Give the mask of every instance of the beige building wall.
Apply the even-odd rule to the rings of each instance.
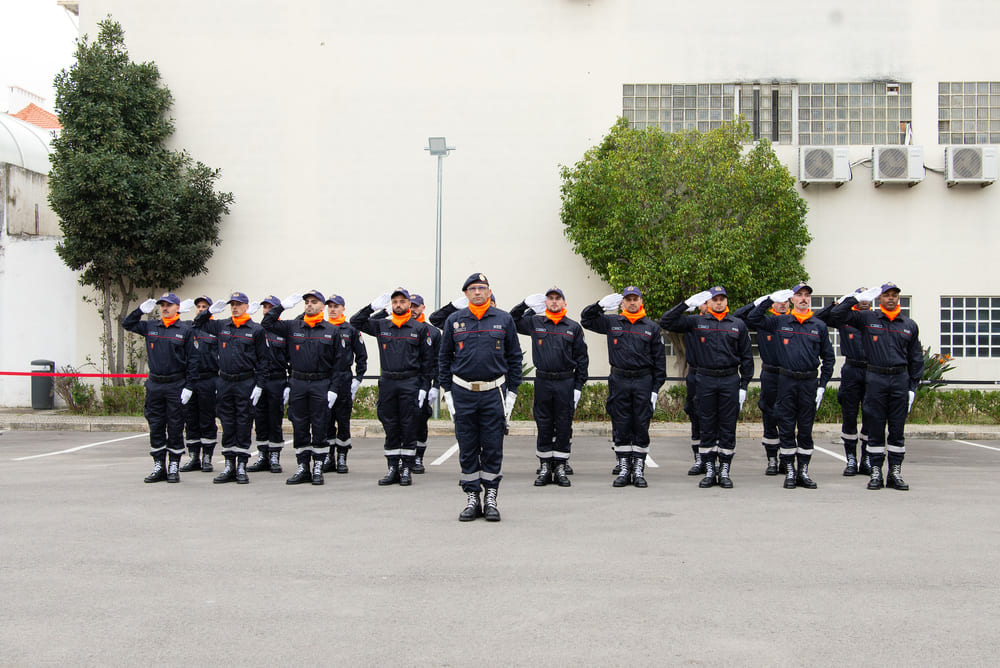
[[[937,86],[939,81],[1000,81],[995,49],[1000,3],[973,0],[815,3],[795,1],[672,3],[655,0],[429,0],[419,3],[300,0],[294,3],[177,0],[167,3],[90,0],[81,4],[81,30],[95,36],[97,21],[109,14],[122,23],[133,60],[154,60],[175,97],[176,144],[224,173],[219,185],[237,198],[207,275],[188,282],[182,295],[246,290],[253,298],[314,288],[345,295],[350,314],[377,294],[401,284],[430,298],[433,294],[436,164],[423,148],[429,135],[444,135],[457,149],[444,161],[444,300],[456,296],[465,275],[483,270],[506,307],[554,283],[565,288],[572,313],[609,292],[568,246],[559,219],[559,164],[572,164],[604,135],[622,111],[622,84],[651,83],[903,81],[913,84],[913,143],[923,145],[926,165],[941,168],[944,148],[937,144]],[[841,294],[860,285],[893,279],[912,297],[912,314],[921,326],[923,343],[938,348],[938,308],[940,295],[1000,295],[1000,278],[990,269],[995,262],[1000,186],[948,188],[935,172],[914,188],[872,186],[870,169],[858,164],[852,181],[840,189],[814,186],[804,190],[813,236],[806,263],[818,294]],[[990,359],[958,360],[956,378],[996,378],[1000,367]],[[85,306],[80,308],[79,350],[96,350],[97,318]],[[607,372],[604,343],[591,336],[592,374]],[[797,175],[797,146],[780,146],[777,151]],[[870,157],[871,146],[851,146],[852,161]]]

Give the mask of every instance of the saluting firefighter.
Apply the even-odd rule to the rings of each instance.
[[[762,441],[767,463],[764,475],[773,476],[779,474],[778,450],[780,443],[777,417],[775,413],[775,404],[777,400],[780,368],[779,357],[779,341],[775,333],[767,331],[758,332],[757,340],[759,354],[761,361],[759,407],[762,415],[763,429]],[[756,327],[746,319],[751,311],[763,301],[765,297],[760,297],[752,303],[739,308],[733,312],[733,316],[744,321],[751,331]],[[779,316],[787,314],[789,310],[789,301],[772,302],[768,315]]]
[[[324,472],[335,471],[339,474],[349,473],[347,462],[348,451],[352,448],[351,435],[351,417],[353,402],[367,368],[368,353],[359,331],[351,324],[347,322],[344,314],[346,303],[342,296],[333,293],[326,301],[327,321],[336,327],[339,336],[338,379],[337,399],[332,408],[327,430],[327,442],[332,448],[323,466]]]
[[[584,328],[606,336],[610,367],[609,390],[606,408],[612,420],[613,448],[618,462],[614,472],[617,476],[612,483],[614,487],[624,487],[630,484],[640,488],[649,486],[644,477],[645,460],[650,446],[649,426],[657,401],[659,389],[666,380],[665,351],[660,327],[646,316],[640,289],[628,285],[621,294],[614,293],[583,309],[581,321]]]
[[[588,376],[589,358],[583,330],[579,323],[567,317],[565,294],[559,287],[551,287],[546,293],[530,295],[509,312],[516,322],[518,332],[530,338],[535,377],[533,415],[537,425],[536,455],[541,463],[535,486],[544,486],[553,482],[564,488],[571,485],[565,468],[570,456],[573,415]]]
[[[246,468],[248,472],[268,471],[275,474],[282,473],[280,457],[284,441],[283,430],[284,408],[287,403],[289,391],[288,380],[288,352],[286,337],[265,331],[268,355],[264,363],[266,383],[255,410],[255,422],[258,459]],[[260,306],[264,316],[273,308],[280,305],[280,300],[275,295],[270,295],[261,301]]]
[[[705,465],[705,475],[699,483],[700,488],[709,488],[716,484],[727,489],[733,487],[730,472],[736,444],[736,428],[738,416],[746,397],[748,384],[753,375],[753,360],[747,325],[729,313],[727,292],[721,285],[707,290],[694,295],[666,312],[660,320],[660,326],[669,331],[695,334],[692,349],[698,376],[697,383],[697,408],[699,412],[701,432],[700,454]],[[684,310],[697,308],[706,303],[710,307],[707,315],[684,315]]]
[[[862,420],[859,434],[858,419],[865,392],[865,381],[867,373],[867,361],[862,341],[862,332],[851,325],[843,324],[838,327],[841,354],[846,358],[841,368],[837,399],[841,407],[842,419],[841,437],[847,462],[843,472],[844,476],[851,477],[859,473],[870,476],[871,466],[868,451],[868,432],[866,424]],[[816,317],[830,325],[830,313],[837,302],[833,302],[816,313]],[[858,311],[871,311],[871,302],[859,302],[851,308]],[[854,291],[855,296],[865,292],[866,288],[862,287]],[[861,448],[860,457],[858,452],[859,436]]]
[[[521,380],[522,354],[514,321],[508,313],[491,305],[489,281],[483,273],[475,273],[466,279],[461,287],[470,304],[449,316],[443,327],[439,360],[439,378],[446,402],[455,424],[455,433],[459,446],[461,471],[460,484],[467,497],[466,507],[459,515],[459,521],[471,521],[483,516],[487,521],[501,521],[497,501],[498,490],[502,475],[503,444],[506,422],[510,419]],[[479,495],[485,487],[485,506]]]
[[[217,342],[215,335],[202,330],[192,323],[195,330],[196,346],[199,351],[199,376],[191,398],[184,407],[185,421],[186,443],[191,459],[179,468],[181,472],[200,471],[213,472],[212,458],[217,441],[218,428],[216,422],[216,398],[219,368]],[[207,310],[213,303],[209,296],[203,295],[194,299],[193,303],[199,314]]]
[[[216,483],[236,482],[240,484],[250,483],[246,468],[250,453],[254,408],[262,395],[266,380],[267,345],[265,330],[251,319],[251,314],[257,310],[259,303],[251,306],[245,293],[236,291],[230,294],[227,301],[218,300],[206,311],[199,313],[195,320],[195,326],[218,337],[219,377],[217,403],[217,412],[222,428],[222,452],[225,459],[225,469],[212,480]],[[220,314],[228,304],[232,317],[222,320],[210,320],[210,316]]]
[[[409,292],[402,287],[378,297],[350,318],[350,324],[362,332],[375,338],[378,345],[381,369],[377,413],[385,432],[384,452],[387,462],[387,474],[377,482],[383,486],[394,484],[408,486],[412,484],[412,469],[416,452],[416,440],[418,413],[423,409],[434,372],[432,344],[427,325],[412,318]],[[389,319],[373,318],[372,314],[385,308],[391,304],[392,314]]]
[[[183,407],[191,398],[198,379],[199,363],[194,331],[189,323],[180,321],[178,313],[181,302],[174,293],[166,292],[157,299],[148,299],[126,316],[122,323],[122,328],[145,337],[149,372],[146,383],[144,414],[149,426],[150,454],[155,464],[152,471],[144,480],[147,484],[165,480],[171,483],[179,482],[179,463],[184,450],[183,440],[184,416]],[[143,320],[142,315],[151,313],[156,306],[160,306],[160,319]]]
[[[885,486],[901,490],[908,490],[908,484],[901,478],[901,466],[905,456],[904,432],[906,417],[912,405],[923,371],[923,358],[917,323],[902,314],[899,298],[900,288],[893,283],[889,282],[858,294],[846,294],[840,303],[831,310],[831,322],[835,327],[846,323],[862,332],[862,340],[868,364],[863,407],[864,422],[868,426],[871,469],[868,489],[877,490]],[[878,296],[879,308],[873,311],[852,310],[857,303],[874,300]],[[889,472],[884,481],[882,471],[888,449]]]
[[[748,322],[761,333],[769,333],[776,336],[779,372],[777,397],[774,408],[778,424],[780,444],[780,465],[785,474],[784,487],[791,490],[798,486],[816,490],[817,484],[809,477],[808,469],[814,447],[812,432],[815,416],[834,368],[835,356],[826,323],[816,317],[811,308],[812,287],[801,282],[790,290],[780,290],[764,297],[748,316]],[[772,304],[791,300],[792,310],[784,315],[767,315]]]
[[[286,484],[295,485],[310,482],[314,485],[324,484],[322,467],[329,450],[326,437],[329,413],[337,398],[337,362],[339,351],[336,328],[324,318],[325,298],[317,289],[303,294],[294,293],[269,310],[261,324],[269,333],[287,338],[290,370],[288,412],[293,428],[293,444],[296,451],[297,467],[296,473],[286,480]],[[279,321],[282,312],[295,306],[304,301],[304,313],[290,321]],[[312,459],[312,470],[310,476],[310,459]]]

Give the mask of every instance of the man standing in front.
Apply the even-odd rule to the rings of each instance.
[[[150,439],[150,454],[154,462],[154,469],[143,481],[153,483],[165,480],[169,483],[179,482],[179,463],[184,450],[183,440],[184,414],[182,406],[191,399],[198,377],[198,350],[195,345],[194,331],[189,323],[179,321],[180,300],[175,294],[167,292],[156,299],[148,299],[126,316],[122,323],[122,328],[145,337],[149,370],[146,386],[144,413],[149,425]],[[161,310],[159,319],[142,321],[142,316],[151,312],[158,304]]]
[[[193,322],[199,359],[199,377],[192,397],[185,406],[186,442],[191,458],[188,463],[180,467],[180,472],[198,471],[213,472],[212,458],[217,441],[216,402],[218,375],[218,356],[217,341],[215,335],[199,329]],[[203,295],[194,299],[193,303],[199,314],[208,309],[213,303],[209,296]]]
[[[470,304],[450,315],[444,324],[439,357],[439,378],[446,402],[455,423],[455,431],[459,446],[461,470],[460,484],[467,497],[467,505],[459,517],[460,521],[471,521],[481,516],[488,521],[501,521],[496,499],[501,478],[505,424],[513,410],[517,390],[521,382],[521,367],[523,358],[514,321],[509,314],[490,305],[491,290],[485,274],[477,273],[467,278],[462,288]],[[479,495],[485,486],[485,509]]]
[[[565,295],[559,287],[552,287],[546,293],[529,296],[509,312],[516,322],[518,332],[530,338],[535,377],[533,413],[537,426],[536,454],[541,464],[534,486],[544,486],[554,482],[563,488],[571,485],[565,468],[570,455],[573,415],[588,376],[589,358],[583,331],[579,323],[567,317]]]
[[[835,358],[826,323],[816,317],[811,309],[812,288],[803,282],[788,290],[780,290],[763,298],[747,317],[747,322],[760,333],[773,335],[777,342],[779,374],[774,413],[778,422],[780,465],[785,474],[784,487],[789,490],[799,486],[809,489],[817,489],[817,484],[809,477],[808,469],[814,447],[812,435],[813,423],[827,384],[832,376]],[[773,303],[780,303],[790,299],[792,306],[790,313],[779,315],[767,315]]]
[[[349,473],[347,462],[348,451],[352,448],[351,435],[351,417],[354,399],[367,368],[368,353],[359,332],[354,326],[347,322],[344,314],[346,303],[342,296],[333,293],[326,301],[327,315],[328,322],[336,327],[339,336],[338,375],[337,400],[332,408],[327,431],[327,442],[333,448],[324,463],[324,472],[335,470],[339,475]]]
[[[288,394],[288,353],[287,340],[282,336],[266,332],[268,357],[265,363],[266,371],[266,384],[255,411],[255,423],[258,453],[258,459],[246,469],[250,472],[260,472],[269,471],[276,474],[282,473],[280,457],[284,441],[282,425]],[[260,302],[264,317],[273,308],[280,305],[280,299],[271,294]]]
[[[861,332],[867,363],[866,387],[862,411],[869,434],[869,457],[872,462],[868,490],[878,490],[885,486],[903,491],[908,490],[908,484],[901,478],[901,466],[905,456],[904,432],[906,417],[912,405],[923,371],[923,356],[917,323],[901,314],[899,286],[889,282],[859,294],[849,293],[829,312],[832,326],[850,325]],[[852,310],[860,302],[873,301],[877,296],[880,308],[872,311]],[[888,449],[889,471],[884,481],[882,471]]]
[[[748,384],[753,374],[753,361],[749,336],[746,324],[729,313],[727,292],[722,286],[716,286],[707,291],[700,292],[666,312],[660,320],[660,326],[669,331],[695,334],[692,350],[698,372],[697,407],[699,414],[702,440],[699,450],[705,466],[705,475],[699,483],[700,488],[710,488],[717,483],[726,490],[733,487],[730,472],[736,444],[736,429],[738,416],[746,397]],[[685,309],[698,307],[707,302],[710,310],[706,315],[684,315]]]
[[[649,425],[656,406],[659,390],[666,379],[664,346],[660,327],[646,316],[640,289],[628,285],[621,294],[614,293],[587,307],[582,311],[581,322],[584,328],[606,336],[611,374],[609,380],[609,392],[606,407],[612,421],[613,447],[617,460],[614,472],[617,476],[612,484],[615,488],[631,485],[645,489],[648,485],[644,477],[644,467],[650,444]],[[609,309],[615,313],[606,314]]]

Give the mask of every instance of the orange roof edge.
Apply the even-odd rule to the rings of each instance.
[[[29,103],[25,108],[16,113],[11,116],[41,128],[57,130],[62,128],[56,115],[38,106],[33,103]]]

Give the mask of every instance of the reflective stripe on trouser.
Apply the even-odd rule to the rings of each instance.
[[[396,380],[381,378],[378,385],[379,393],[377,408],[377,415],[385,430],[384,453],[387,458],[394,459],[402,458],[412,464],[412,459],[416,453],[416,419],[420,408],[417,404],[419,388],[419,377]]]
[[[703,458],[718,453],[720,461],[728,461],[732,459],[736,443],[736,428],[739,412],[739,398],[740,380],[737,374],[724,377],[701,375],[698,379],[698,388],[697,403],[701,425],[702,438],[699,451]]]
[[[609,391],[606,408],[612,422],[612,438],[615,446],[624,445],[649,447],[649,426],[653,411],[651,400],[652,386],[652,375],[635,378],[628,378],[611,374],[609,381]]]
[[[883,466],[887,449],[889,465],[902,463],[905,453],[904,431],[908,402],[909,380],[908,374],[886,375],[869,372],[866,379],[866,388],[863,406],[864,421],[868,429],[868,450],[872,466]],[[888,427],[888,437],[885,436]]]
[[[213,376],[208,378],[200,379],[196,382],[192,396],[183,407],[185,423],[186,442],[189,447],[198,446],[205,443],[207,438],[209,443],[216,443],[218,432],[216,421],[216,396],[218,377]]]
[[[502,394],[496,390],[475,392],[453,385],[452,396],[455,407],[455,433],[459,446],[459,458],[461,469],[460,485],[465,492],[477,492],[483,487],[498,487],[502,476],[503,443],[505,422]]]
[[[330,386],[328,379],[311,381],[294,378],[290,380],[289,417],[293,427],[293,445],[298,453],[310,453],[318,459],[323,459],[329,450],[325,437],[329,411],[327,396]]]
[[[768,456],[774,456],[779,442],[778,420],[774,410],[778,394],[778,383],[779,373],[762,369],[760,376],[760,393],[758,405],[762,415],[763,431],[762,443]]]
[[[542,459],[552,458],[555,451],[562,454],[563,459],[569,457],[572,420],[574,411],[573,406],[573,391],[575,379],[571,377],[559,380],[536,379],[532,411],[537,426],[536,455]]]
[[[697,390],[697,372],[689,371],[686,376],[685,380],[686,384],[686,397],[683,410],[688,415],[691,426],[691,433],[692,449],[696,454],[698,451],[698,445],[701,439],[700,430],[700,419],[698,415],[696,406]]]
[[[351,437],[350,428],[353,401],[350,391],[352,376],[348,370],[337,374],[336,387],[337,398],[332,408],[326,431],[327,442],[332,444],[334,440],[349,441]]]
[[[250,455],[253,412],[250,395],[255,385],[255,379],[253,377],[237,381],[219,380],[216,409],[222,428],[222,436],[221,441],[223,454]]]
[[[161,383],[150,380],[146,380],[146,393],[144,405],[144,414],[149,426],[150,455],[155,459],[164,459],[168,451],[171,459],[177,459],[184,451],[183,435],[184,421],[184,414],[180,400],[180,394],[184,387],[184,378],[170,383]]]
[[[861,405],[864,399],[866,384],[866,370],[845,364],[841,367],[841,378],[837,395],[838,402],[841,406],[842,418],[842,435],[845,439],[853,435],[853,440],[857,440],[858,434],[858,419]],[[866,437],[868,432],[865,424],[862,419],[861,434]]]
[[[778,387],[778,395],[775,407],[778,424],[781,456],[785,457],[792,453],[805,457],[811,456],[814,445],[812,433],[816,410],[817,379],[796,380],[787,376],[779,376]]]
[[[256,439],[258,443],[264,443],[269,450],[281,450],[284,440],[282,425],[284,417],[284,408],[283,397],[286,380],[281,378],[267,380],[261,396],[255,408],[254,416],[255,422]]]

